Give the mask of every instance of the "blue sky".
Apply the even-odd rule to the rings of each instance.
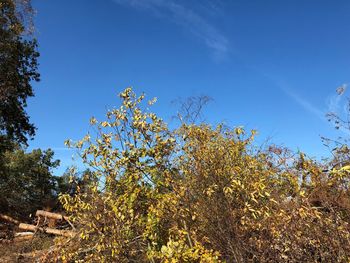
[[[272,142],[290,147],[295,150],[299,149],[316,158],[327,155],[327,149],[321,144],[320,135],[334,138],[345,133],[336,133],[323,115],[330,110],[343,112],[344,98],[338,97],[335,92],[337,87],[350,82],[350,1],[301,0],[289,1],[269,0],[265,1],[223,0],[67,0],[55,1],[33,0],[33,4],[37,11],[36,22],[37,36],[39,41],[41,82],[34,84],[36,96],[29,101],[28,112],[38,129],[35,139],[30,142],[30,148],[53,148],[62,165],[55,173],[60,174],[67,166],[80,161],[72,161],[73,152],[64,148],[63,141],[69,138],[75,140],[80,139],[89,129],[88,119],[92,116],[102,119],[106,109],[119,105],[117,94],[127,86],[132,86],[137,93],[145,92],[148,97],[159,97],[154,110],[168,122],[178,109],[170,102],[178,97],[207,95],[215,99],[205,110],[206,119],[213,124],[222,121],[231,126],[243,125],[248,129],[257,129],[259,133],[258,143],[270,137]]]

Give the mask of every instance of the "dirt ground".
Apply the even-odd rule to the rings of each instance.
[[[6,240],[2,240],[0,244],[0,263],[7,262],[5,263],[20,262],[26,263],[37,262],[42,262],[40,260],[54,244],[53,237],[47,236],[41,236],[37,235],[32,240],[20,241]]]

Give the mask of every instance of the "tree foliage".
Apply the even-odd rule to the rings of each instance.
[[[5,152],[3,159],[3,166],[0,170],[0,191],[1,195],[0,199],[1,205],[1,212],[5,212],[19,217],[26,218],[37,209],[41,209],[48,206],[54,206],[57,201],[58,190],[57,187],[57,178],[52,175],[52,169],[59,165],[59,161],[53,159],[54,152],[51,149],[44,151],[38,149],[28,153],[21,149],[16,149],[18,150]]]
[[[31,82],[39,80],[39,74],[37,71],[38,64],[37,59],[39,55],[37,51],[37,42],[28,35],[24,35],[26,28],[25,16],[30,16],[30,1],[25,1],[1,0],[0,3],[0,135],[1,145],[5,140],[10,139],[22,144],[27,144],[27,136],[33,136],[35,133],[35,127],[30,121],[25,109],[27,105],[27,98],[34,95]]]
[[[66,262],[74,261],[101,262],[348,262],[350,258],[350,217],[349,180],[350,166],[333,166],[329,163],[318,163],[302,154],[294,154],[288,150],[271,145],[265,149],[259,149],[254,146],[255,131],[247,133],[241,128],[227,128],[222,125],[214,127],[204,123],[199,125],[185,123],[175,130],[170,130],[162,120],[144,106],[144,95],[137,97],[129,87],[119,95],[122,100],[121,107],[107,112],[107,119],[101,122],[92,117],[91,124],[95,127],[96,135],[87,134],[82,140],[75,143],[67,141],[68,146],[80,148],[83,161],[93,169],[87,187],[82,191],[78,190],[75,195],[60,195],[60,201],[78,227],[79,233],[72,239],[59,243],[60,251],[57,257]]]

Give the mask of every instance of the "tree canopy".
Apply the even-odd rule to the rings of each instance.
[[[26,31],[25,24],[19,13],[17,1],[9,0],[1,0],[0,3],[0,137],[2,144],[5,140],[9,139],[25,145],[27,144],[28,136],[31,137],[35,134],[35,126],[30,122],[29,117],[25,110],[28,97],[34,96],[32,85],[32,81],[39,81],[38,64],[37,59],[39,55],[37,48],[37,41],[28,35],[23,34]],[[22,16],[31,14],[26,14],[22,9]]]
[[[58,189],[57,177],[52,176],[52,169],[57,167],[59,165],[59,161],[54,159],[54,154],[52,150],[43,151],[38,149],[28,153],[21,149],[16,149],[18,150],[5,152],[3,159],[3,164],[0,170],[0,190],[1,212],[5,212],[26,218],[37,209],[41,209],[46,206],[54,206],[57,199]]]

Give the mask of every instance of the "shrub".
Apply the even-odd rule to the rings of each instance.
[[[107,112],[107,120],[99,122],[93,117],[90,123],[95,126],[96,136],[88,135],[76,143],[66,142],[70,146],[74,146],[81,150],[82,160],[93,169],[83,191],[77,190],[75,195],[61,195],[60,200],[78,227],[79,233],[73,239],[61,243],[60,259],[64,261],[117,262],[346,262],[350,259],[349,232],[349,193],[348,189],[349,167],[338,167],[330,170],[327,164],[320,165],[302,154],[295,156],[287,150],[272,146],[265,149],[258,149],[253,145],[255,130],[248,134],[241,128],[230,129],[220,125],[214,128],[207,124],[191,125],[182,124],[178,129],[170,130],[162,120],[143,106],[144,95],[137,97],[129,87],[120,94],[122,101],[121,107]]]

